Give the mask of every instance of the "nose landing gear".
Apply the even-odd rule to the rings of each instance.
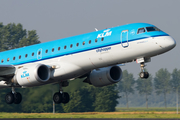
[[[147,71],[146,73],[144,69],[145,65],[144,63],[145,62],[141,63],[140,68],[141,66],[141,71],[139,75],[141,79],[142,78],[143,80],[143,78],[147,79],[149,77],[149,73]]]
[[[143,80],[143,78],[147,79],[149,77],[149,73],[144,71],[146,70],[143,68],[145,68],[145,64],[146,62],[150,62],[151,60],[151,58],[147,58],[141,57],[143,58],[140,58],[136,59],[136,62],[141,64],[140,65],[141,71],[139,75],[141,79],[142,78]]]

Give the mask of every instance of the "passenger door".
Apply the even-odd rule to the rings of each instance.
[[[121,37],[120,38],[122,46],[123,48],[124,46],[124,48],[129,46],[128,39],[128,30],[123,30],[121,33]]]

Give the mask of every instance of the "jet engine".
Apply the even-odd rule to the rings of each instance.
[[[120,67],[118,66],[109,66],[111,67],[100,68],[92,71],[84,81],[85,82],[93,85],[97,87],[101,87],[109,85],[116,83],[120,81],[122,77],[122,71]]]
[[[48,68],[49,67],[43,64],[35,64],[35,65],[24,67],[23,67],[19,69],[18,70],[16,74],[13,79],[13,82],[19,84],[20,86],[27,87],[39,85],[47,83],[50,78],[50,69]]]

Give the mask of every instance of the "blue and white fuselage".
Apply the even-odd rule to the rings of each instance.
[[[90,83],[96,86],[102,86],[117,82],[115,81],[108,79],[114,77],[110,75],[104,78],[100,74],[104,75],[114,66],[118,64],[135,61],[140,59],[139,63],[145,63],[147,59],[157,55],[161,54],[170,50],[175,47],[176,43],[174,39],[166,33],[160,30],[153,25],[145,23],[134,23],[102,30],[57,40],[16,49],[3,52],[0,53],[0,66],[8,67],[5,74],[3,70],[0,73],[2,75],[1,82],[1,86],[20,86],[24,87],[40,85],[57,82],[61,82],[65,81],[85,75],[91,71],[89,78],[86,82]],[[121,78],[121,70],[118,68],[114,68],[114,71],[119,71],[118,75],[113,75],[118,82]],[[8,75],[7,72],[12,76],[11,80],[6,77],[2,77]],[[13,65],[15,69],[10,69]],[[93,81],[93,79],[97,78],[99,79]],[[94,75],[94,70],[97,70]]]

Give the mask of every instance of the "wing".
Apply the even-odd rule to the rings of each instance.
[[[0,82],[1,80],[6,81],[13,77],[15,73],[15,69],[17,69],[12,65],[0,65]]]

